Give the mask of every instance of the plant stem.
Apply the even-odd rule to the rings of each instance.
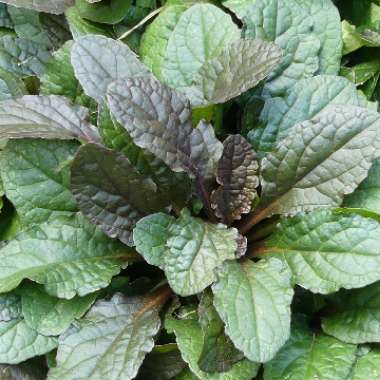
[[[214,212],[211,207],[210,196],[208,192],[205,187],[203,180],[198,175],[196,178],[196,184],[197,192],[202,201],[206,213],[208,217],[211,222],[215,223],[219,222],[215,215]]]
[[[271,211],[271,210],[272,209],[269,207],[262,209],[255,213],[251,216],[247,216],[249,217],[241,223],[239,227],[238,227],[241,234],[244,235],[253,227],[264,219],[269,215]]]
[[[150,13],[137,24],[133,27],[127,31],[118,38],[118,40],[122,40],[127,37],[136,30],[142,26],[152,18],[158,14],[162,11],[164,7],[159,7]]]

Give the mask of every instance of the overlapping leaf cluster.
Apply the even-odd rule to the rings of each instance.
[[[85,379],[200,380],[356,380],[380,378],[380,116],[378,106],[380,4],[376,1],[288,0],[229,0],[219,2],[87,0],[2,0],[0,10],[0,378],[67,380]]]

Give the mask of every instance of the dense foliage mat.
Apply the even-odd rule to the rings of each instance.
[[[171,0],[1,0],[0,5],[0,379],[19,380],[311,380],[380,380],[380,214],[380,0],[249,0],[203,1]]]

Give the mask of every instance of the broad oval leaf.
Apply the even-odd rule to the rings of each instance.
[[[245,359],[233,365],[230,371],[218,373],[209,373],[202,371],[199,367],[198,362],[202,352],[204,335],[196,317],[196,311],[190,318],[178,320],[171,318],[166,319],[165,326],[169,331],[174,331],[177,343],[182,355],[183,360],[188,364],[191,370],[196,377],[202,380],[250,380],[255,377],[259,369],[259,364],[250,361]]]
[[[380,213],[380,161],[379,159],[375,161],[370,170],[367,177],[352,194],[348,195],[344,200],[343,205],[346,207],[359,208],[363,208],[368,209],[377,213]]]
[[[206,4],[197,4],[192,6],[182,14],[168,40],[165,58],[163,62],[162,72],[165,82],[171,87],[176,88],[187,87],[191,84],[193,76],[204,63],[218,56],[226,45],[240,37],[240,30],[233,22],[230,16],[214,5]]]
[[[216,165],[222,154],[223,146],[216,138],[212,127],[202,121],[197,128],[193,129],[191,119],[191,111],[189,101],[181,94],[161,84],[153,78],[144,78],[136,77],[125,80],[113,82],[108,89],[107,95],[111,112],[118,122],[125,127],[137,146],[148,150],[161,159],[174,171],[187,171],[190,175],[208,178],[213,177]]]
[[[25,321],[30,328],[45,336],[61,335],[70,325],[75,319],[79,319],[90,308],[91,304],[95,301],[97,294],[93,293],[83,297],[75,297],[70,300],[60,299],[50,296],[44,291],[42,286],[34,284],[25,284],[18,292],[21,296],[22,311]]]
[[[334,105],[347,105],[366,107],[366,101],[361,97],[354,84],[345,78],[336,76],[319,75],[315,77],[304,79],[299,81],[287,91],[283,98],[269,98],[266,102],[263,110],[260,116],[260,125],[249,133],[248,138],[256,150],[261,154],[273,151],[278,143],[287,136],[291,128],[296,124],[313,118],[322,112],[328,107]]]
[[[284,50],[284,57],[281,64],[268,80],[266,91],[273,95],[282,94],[299,80],[318,74],[336,75],[339,71],[342,52],[341,28],[339,12],[331,0],[308,0],[300,2],[296,0],[256,0],[253,5],[248,3],[247,9],[243,16],[243,20],[246,25],[246,37],[258,38],[268,41],[273,41]]]
[[[204,63],[193,77],[192,86],[187,93],[194,106],[203,106],[221,103],[238,96],[256,85],[273,71],[280,61],[282,56],[281,49],[274,44],[259,40],[239,39],[227,45],[217,57]],[[201,94],[200,99],[191,96],[195,88]]]
[[[265,157],[262,162],[262,198],[261,215],[282,214],[290,214],[322,207],[339,206],[343,199],[344,195],[351,193],[367,175],[372,163],[380,156],[380,119],[379,114],[363,108],[336,106],[329,109],[313,119],[299,124],[290,130],[288,135],[278,146],[276,150]]]
[[[66,164],[74,155],[78,148],[78,144],[72,141],[44,140],[25,139],[9,141],[0,155],[0,173],[6,195],[15,207],[22,223],[26,226],[47,221],[48,219],[63,215],[71,215],[77,211],[75,200],[70,191],[70,171]]]
[[[143,298],[127,298],[119,294],[114,295],[112,299],[108,301],[103,300],[97,301],[83,319],[60,338],[57,357],[57,367],[50,369],[48,380],[72,380],[80,378],[86,379],[90,378],[94,379],[126,380],[134,378],[146,354],[151,351],[154,345],[153,337],[157,334],[161,324],[158,312],[168,294],[164,293]]]
[[[332,293],[342,288],[359,288],[380,280],[380,272],[379,268],[380,258],[380,224],[376,220],[353,214],[342,214],[324,210],[320,210],[307,214],[301,214],[291,218],[283,218],[271,236],[256,246],[256,254],[263,257],[275,256],[287,264],[292,272],[294,282],[305,288],[317,293]]]
[[[32,227],[28,230],[19,234],[10,242],[0,249],[0,260],[3,264],[0,268],[0,292],[7,292],[18,286],[22,280],[27,278],[44,285],[47,292],[57,297],[71,299],[77,294],[81,296],[85,295],[107,286],[113,276],[119,273],[122,266],[127,264],[135,255],[131,249],[116,241],[111,240],[89,223],[79,214],[77,216],[68,218],[60,218]]]
[[[356,346],[341,342],[334,338],[321,334],[316,334],[311,331],[303,320],[296,319],[292,324],[292,333],[290,338],[272,361],[264,365],[264,380],[282,380],[286,379],[299,380],[312,380],[316,379],[331,380],[343,380],[350,379],[349,375],[355,360]]]
[[[165,7],[146,29],[141,39],[140,48],[140,54],[143,62],[153,73],[159,80],[163,80],[162,72],[161,72],[166,53],[166,50],[169,38],[179,20],[181,15],[188,7],[184,4],[172,4],[164,6]]]
[[[76,76],[83,88],[86,94],[99,102],[103,101],[108,85],[112,82],[119,79],[125,79],[132,76],[139,75],[149,75],[149,71],[137,58],[135,54],[126,44],[107,37],[96,35],[89,35],[78,38],[75,42],[72,51],[71,60]]]
[[[192,217],[188,210],[183,210],[179,218],[174,220],[161,214],[146,217],[137,223],[134,233],[134,240],[137,250],[147,261],[164,269],[170,286],[179,295],[186,296],[199,293],[216,280],[215,270],[226,260],[233,260],[238,247],[239,232],[234,228],[229,229],[221,224],[215,225]],[[164,228],[168,229],[162,234]]]
[[[72,105],[66,98],[54,95],[46,96],[41,96],[27,95],[21,98],[8,100],[0,102],[0,138],[37,138],[60,139],[81,139],[94,142],[100,142],[100,137],[96,128],[87,121],[88,113],[88,109],[81,107]]]
[[[349,291],[341,291],[337,296],[339,303],[335,306],[336,311],[330,315],[322,319],[322,328],[325,333],[331,335],[344,342],[351,343],[355,343],[380,342],[380,283],[376,283],[366,287]]]
[[[158,190],[156,185],[150,178],[146,178],[136,171],[124,154],[93,144],[86,144],[80,148],[74,159],[71,168],[71,189],[79,208],[90,220],[101,228],[108,236],[119,239],[127,245],[132,245],[132,231],[137,221],[147,214],[161,210],[167,205],[166,200]]]
[[[258,172],[259,166],[256,158],[256,154],[248,142],[241,135],[231,135],[223,143],[224,147],[223,154],[218,164],[217,181],[220,185],[218,189],[212,193],[211,198],[212,206],[216,212],[217,216],[223,219],[226,224],[231,224],[233,221],[241,218],[241,214],[245,214],[251,211],[252,204],[257,197],[256,189],[259,185],[259,181]]]
[[[58,339],[54,337],[47,337],[40,334],[28,326],[24,320],[19,318],[6,322],[0,322],[0,362],[3,364],[17,364],[35,356],[42,355],[56,348],[58,344]]]
[[[65,8],[73,4],[74,0],[48,0],[50,1],[42,0],[2,0],[2,2],[13,6],[24,8],[31,9],[41,12],[56,14],[60,14],[64,12]]]
[[[272,359],[289,337],[290,331],[290,306],[293,296],[293,292],[290,281],[290,271],[277,260],[255,262],[249,261],[241,263],[234,262],[226,263],[220,271],[218,281],[211,287],[214,294],[214,305],[225,325],[225,331],[236,347],[242,351],[248,359],[257,362],[266,362]]]

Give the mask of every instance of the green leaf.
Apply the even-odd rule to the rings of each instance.
[[[224,148],[222,157],[218,164],[217,181],[220,185],[219,188],[212,193],[211,198],[212,206],[215,210],[217,216],[223,219],[226,224],[230,224],[235,220],[241,219],[241,214],[249,213],[253,203],[257,197],[256,189],[259,185],[259,179],[257,174],[259,166],[256,160],[256,154],[253,150],[248,142],[240,135],[230,135],[224,142]]]
[[[103,100],[106,91],[109,84],[118,79],[125,79],[132,76],[139,75],[149,75],[147,68],[138,60],[136,56],[128,46],[121,42],[101,36],[91,35],[78,38],[75,42],[72,50],[71,61],[77,78],[84,89],[85,93],[99,102]]]
[[[22,315],[21,307],[20,298],[17,294],[13,293],[8,293],[0,295],[0,322],[5,322],[20,318]]]
[[[28,326],[39,333],[46,336],[59,335],[65,331],[75,319],[80,319],[95,300],[97,293],[90,294],[84,297],[76,297],[70,300],[65,300],[56,298],[49,295],[44,291],[42,286],[34,284],[26,284],[17,292],[22,296],[21,300],[22,304],[22,313]]]
[[[134,252],[129,248],[107,237],[78,214],[76,217],[60,218],[32,227],[28,230],[19,234],[11,241],[0,249],[0,258],[2,265],[0,269],[0,292],[7,292],[18,286],[22,280],[27,278],[44,285],[48,294],[63,298],[71,299],[76,295],[83,296],[108,285],[112,277],[120,272],[121,266],[125,266],[134,256]]]
[[[380,283],[376,283],[366,287],[349,291],[341,291],[337,296],[339,303],[336,307],[336,312],[322,319],[322,328],[325,333],[331,335],[344,342],[353,343],[380,342],[380,340],[378,332],[380,328]]]
[[[353,25],[349,22],[347,20],[343,20],[342,23],[342,28],[343,50],[343,55],[346,55],[364,46],[365,45],[365,41],[361,38],[360,34],[355,25]]]
[[[312,380],[316,379],[331,380],[347,380],[353,363],[355,359],[356,346],[344,343],[334,338],[321,334],[313,333],[306,325],[305,321],[296,320],[293,324],[291,337],[272,361],[264,365],[264,380],[281,380],[285,379],[300,380]]]
[[[126,380],[134,378],[146,354],[151,351],[154,345],[153,339],[160,327],[160,320],[158,312],[163,300],[161,296],[148,296],[144,298],[127,298],[117,293],[110,301],[98,300],[83,319],[79,321],[78,326],[73,326],[65,335],[60,338],[57,357],[57,367],[51,369],[49,373],[49,380],[72,380],[82,378]]]
[[[265,153],[273,151],[276,145],[288,135],[290,129],[296,124],[313,118],[321,113],[329,107],[333,105],[349,105],[366,107],[366,103],[361,97],[354,84],[343,77],[322,75],[311,78],[301,80],[289,89],[283,98],[269,98],[266,102],[263,110],[260,116],[260,126],[252,130],[248,135],[248,139],[261,156]]]
[[[46,65],[45,72],[41,79],[40,95],[60,95],[70,99],[73,103],[85,106],[91,106],[91,99],[85,95],[78,81],[75,76],[73,68],[71,64],[71,50],[73,45],[73,41],[67,41],[60,49],[53,53],[53,56]]]
[[[362,380],[375,379],[380,376],[380,351],[378,348],[374,347],[367,352],[361,355],[359,355],[353,367],[350,375],[346,380]]]
[[[367,177],[352,194],[348,195],[344,200],[343,204],[345,207],[358,208],[363,208],[368,209],[377,213],[380,213],[380,161],[379,159],[375,161],[370,170]]]
[[[367,82],[371,79],[375,77],[380,70],[380,63],[376,60],[372,60],[370,61],[361,63],[352,67],[342,67],[340,74],[348,79],[358,86],[363,84]]]
[[[12,98],[17,98],[27,94],[27,91],[24,83],[21,78],[13,74],[2,69],[0,69],[0,101]]]
[[[72,105],[66,98],[54,95],[46,96],[41,96],[27,95],[21,98],[9,100],[0,102],[0,138],[37,138],[60,139],[81,139],[94,142],[100,142],[100,137],[96,128],[87,121],[88,115],[88,111],[86,108]]]
[[[161,214],[145,217],[137,223],[133,237],[137,250],[148,262],[164,269],[170,286],[179,295],[186,296],[199,293],[216,280],[215,270],[226,260],[233,260],[238,247],[239,234],[235,228],[227,229],[227,227],[221,224],[216,225],[204,222],[200,219],[194,218],[190,215],[189,211],[185,209],[177,220]],[[161,233],[166,227],[166,233]]]
[[[46,31],[43,28],[42,24],[40,20],[40,16],[39,12],[33,10],[13,7],[8,7],[8,11],[14,25],[14,29],[18,37],[38,43],[45,46],[47,48],[52,48],[53,46]]]
[[[2,2],[13,6],[24,8],[31,9],[41,12],[57,14],[63,13],[66,7],[72,4],[74,0],[48,0],[50,1],[42,0],[2,0]]]
[[[78,10],[80,16],[91,21],[101,23],[112,24],[116,24],[122,21],[131,5],[131,0],[113,0],[103,1],[95,3],[90,4],[85,0],[76,0],[75,5]]]
[[[150,178],[146,178],[136,171],[124,154],[93,144],[87,144],[80,148],[71,166],[71,189],[79,208],[92,222],[100,227],[108,236],[119,239],[127,245],[133,245],[131,233],[137,221],[146,215],[161,210],[167,205],[166,200],[159,191],[156,185]]]
[[[177,375],[186,367],[186,363],[182,359],[180,351],[178,349],[176,344],[170,343],[171,344],[160,345],[156,345],[152,351],[148,353],[138,373],[137,380],[166,380],[173,379]]]
[[[224,333],[224,323],[220,318],[213,305],[213,297],[211,291],[207,291],[202,294],[198,310],[199,320],[204,336],[204,340],[202,352],[200,356],[198,364],[201,370],[208,373],[219,372],[229,372],[234,364],[244,359],[244,354],[236,349],[232,342]]]
[[[339,12],[330,0],[307,0],[300,2],[296,0],[256,0],[253,5],[249,5],[243,19],[247,28],[246,37],[257,38],[267,41],[273,41],[284,50],[284,57],[280,66],[273,74],[266,85],[266,91],[273,95],[282,94],[299,80],[318,74],[336,75],[339,71],[342,52],[341,28]]]
[[[186,87],[191,85],[194,74],[198,71],[205,62],[217,57],[228,44],[240,37],[240,30],[233,22],[230,16],[212,4],[197,4],[192,6],[182,14],[169,38],[167,45],[165,58],[163,61],[162,74],[166,83],[171,87],[178,88]]]
[[[0,172],[6,194],[8,198],[16,208],[22,223],[26,226],[36,223],[40,223],[61,215],[71,215],[77,211],[75,201],[69,190],[70,180],[70,171],[68,167],[62,165],[72,158],[78,147],[77,143],[69,141],[24,139],[20,140],[8,141],[6,148],[0,153]]]
[[[354,191],[361,181],[365,179],[372,164],[380,154],[379,146],[380,140],[380,121],[378,113],[361,108],[345,106],[335,106],[309,121],[302,122],[290,130],[287,137],[279,144],[276,151],[267,155],[262,161],[261,180],[262,187],[261,208],[258,212],[260,217],[276,214],[293,214],[298,212],[311,210],[322,207],[339,206],[345,195]]]
[[[41,361],[32,359],[22,363],[19,365],[0,365],[0,375],[2,380],[46,380],[46,370],[41,365]]]
[[[293,294],[290,282],[291,273],[278,259],[255,263],[248,261],[241,263],[234,262],[226,263],[219,273],[219,280],[211,287],[214,294],[214,305],[225,325],[226,332],[236,347],[249,359],[256,362],[266,362],[272,359],[277,352],[289,337],[290,329],[290,306]]]
[[[380,259],[379,251],[380,243],[379,235],[380,225],[376,220],[354,214],[320,210],[307,214],[301,214],[291,218],[283,218],[271,236],[266,240],[256,246],[256,254],[264,257],[275,256],[288,265],[292,272],[294,282],[305,288],[317,293],[332,293],[343,287],[348,289],[362,287],[380,279],[379,263]]]
[[[0,322],[0,362],[4,364],[16,364],[24,361],[32,357],[45,354],[58,346],[58,339],[54,337],[46,337],[37,333],[35,330],[31,329],[23,319],[14,319],[7,322]]]
[[[6,4],[2,3],[0,5],[0,27],[3,28],[7,28],[12,29],[13,27],[13,23],[11,19],[8,11],[8,7]]]
[[[272,72],[281,60],[282,55],[281,50],[275,44],[266,42],[260,40],[238,39],[225,47],[220,54],[213,59],[205,62],[199,69],[193,78],[192,85],[187,93],[191,101],[194,106],[205,106],[211,104],[223,103],[237,96],[255,86]],[[199,92],[199,96],[197,95],[193,96],[194,91]]]
[[[204,122],[200,123],[195,130],[192,126],[190,104],[184,96],[161,84],[153,78],[145,78],[137,77],[113,82],[108,89],[107,96],[111,112],[118,122],[123,125],[138,146],[148,150],[166,163],[175,172],[185,171],[194,177],[212,178],[216,170],[216,166],[222,154],[223,146],[216,138],[212,126]]]
[[[168,330],[173,330],[176,336],[176,340],[184,361],[189,364],[191,370],[200,380],[250,380],[255,377],[259,369],[259,365],[246,359],[239,362],[233,365],[230,371],[222,373],[212,373],[203,372],[199,367],[198,362],[202,352],[204,336],[196,317],[196,312],[192,316],[186,319],[178,320],[173,318],[167,319],[165,325]]]
[[[45,46],[35,42],[6,35],[0,38],[0,68],[14,74],[26,77],[29,76],[41,76],[45,70],[45,65],[52,55],[46,48]]]
[[[114,35],[112,28],[107,25],[94,23],[85,19],[81,18],[76,7],[70,7],[65,11],[65,15],[71,32],[74,39],[77,39],[83,36],[91,34],[94,35],[99,35],[109,37],[113,37]]]
[[[185,4],[175,4],[171,5],[167,5],[164,9],[153,21],[147,28],[142,37],[140,45],[140,54],[143,62],[153,73],[159,80],[163,80],[162,67],[164,65],[164,61],[169,38],[178,22],[182,13],[188,8]]]

